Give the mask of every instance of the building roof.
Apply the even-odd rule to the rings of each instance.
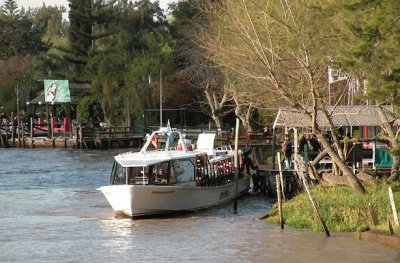
[[[332,114],[332,120],[335,127],[368,126],[380,126],[382,122],[378,112],[378,106],[374,105],[351,105],[347,106],[326,106],[326,110]],[[307,116],[303,113],[294,108],[287,108],[280,108],[274,122],[273,128],[281,127],[294,128],[311,128],[311,122]],[[317,114],[317,122],[320,127],[328,127],[327,123],[320,110]],[[394,121],[392,106],[386,105],[383,108],[389,121]]]
[[[76,105],[79,104],[80,100],[86,95],[91,94],[91,89],[90,84],[86,83],[70,83],[69,86],[71,98],[71,100],[70,104]],[[29,104],[34,105],[41,104],[45,104],[45,98],[44,91],[41,91],[38,96],[33,99],[29,102]],[[62,103],[55,103],[58,104],[64,104]]]

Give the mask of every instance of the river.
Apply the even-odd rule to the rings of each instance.
[[[356,240],[353,234],[334,233],[328,239],[324,234],[288,228],[281,230],[277,225],[269,225],[253,219],[269,210],[275,201],[265,197],[250,195],[243,198],[238,202],[238,215],[233,214],[232,203],[217,208],[169,217],[138,220],[116,217],[104,197],[95,189],[108,183],[114,152],[102,151],[86,151],[59,149],[0,149],[0,262],[211,262],[400,262],[399,252],[376,243]]]

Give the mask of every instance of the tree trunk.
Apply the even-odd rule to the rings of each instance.
[[[218,130],[220,130],[222,128],[220,118],[214,114],[211,115],[213,116],[211,116],[213,120],[216,125]]]
[[[391,170],[391,174],[389,178],[388,179],[389,182],[391,182],[399,180],[399,156],[395,155],[392,155],[393,164],[392,165]]]
[[[344,160],[342,160],[338,154],[332,147],[323,135],[319,134],[317,134],[318,137],[324,148],[333,161],[343,173],[343,176],[347,179],[348,185],[352,187],[356,192],[364,194],[367,193],[366,190],[355,175],[347,165]]]
[[[389,142],[389,150],[395,149],[398,147],[397,136],[398,138],[398,133],[395,134],[392,129],[392,126],[389,121],[381,106],[378,107],[378,112],[382,122],[381,128],[386,132]],[[391,182],[399,179],[399,156],[394,156],[396,155],[391,154],[393,162],[393,164],[391,168],[391,174],[387,181]]]
[[[214,93],[210,90],[210,85],[208,82],[204,90],[204,91],[207,101],[209,107],[211,111],[211,117],[215,123],[218,129],[220,129],[222,128],[220,116],[219,116],[223,105],[224,105],[226,100],[226,96],[223,96],[223,97],[219,103]]]

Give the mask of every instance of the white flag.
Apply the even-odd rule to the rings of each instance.
[[[340,70],[336,68],[331,68],[329,65],[328,68],[328,78],[329,84],[339,81],[348,79],[347,75],[342,74]]]

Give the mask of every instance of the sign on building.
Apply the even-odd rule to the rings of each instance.
[[[71,102],[69,86],[69,84],[68,80],[44,80],[44,82],[45,102],[56,103],[60,103]]]

